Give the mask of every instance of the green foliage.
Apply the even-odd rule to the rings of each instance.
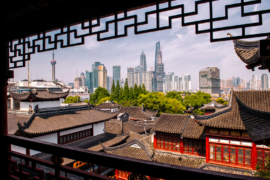
[[[70,96],[68,97],[67,97],[63,103],[76,103],[79,102],[77,103],[82,102],[80,100],[80,96],[74,96],[76,97]]]
[[[198,115],[205,115],[205,110],[201,111],[200,109],[196,109],[192,112]]]
[[[180,94],[190,95],[195,94],[195,93],[187,91],[180,91],[175,93]]]
[[[194,107],[194,109],[197,109],[203,105],[211,102],[211,96],[210,94],[199,91],[195,94],[185,96],[185,98],[183,102],[183,106],[184,104],[187,108],[190,107]]]
[[[215,101],[220,104],[222,104],[226,101],[222,98],[217,98]]]
[[[176,92],[171,91],[167,93],[166,96],[168,98],[176,99],[182,102],[183,102],[183,100],[181,94],[180,94]]]
[[[90,101],[86,99],[85,101],[84,99],[84,103],[88,103]]]
[[[134,92],[133,95],[134,93],[134,98],[137,98],[139,94],[139,91],[136,83],[135,82],[134,88]]]
[[[142,86],[142,94],[147,94],[148,93],[146,89],[144,83]]]
[[[156,92],[151,92],[153,93],[144,94],[140,94],[138,98],[138,105],[142,107],[142,103],[146,109],[153,110],[159,110],[158,115],[158,116],[162,113],[166,113],[183,114],[183,111],[187,109],[182,105],[182,103],[176,99],[168,98],[162,93]]]
[[[111,98],[114,99],[115,95],[115,84],[114,79],[112,84],[111,91]]]
[[[138,95],[143,94],[143,91],[141,85],[138,87]]]
[[[129,100],[129,90],[127,77],[125,82],[123,94],[122,97],[123,95],[123,100]]]
[[[120,85],[118,80],[117,79],[117,84],[115,88],[113,97],[110,99],[114,101],[119,101],[120,95]]]
[[[262,162],[258,162],[256,166],[256,169],[255,176],[259,177],[266,178],[270,179],[270,160],[269,155],[267,158],[266,156],[266,161],[264,165],[264,168]]]
[[[132,85],[129,90],[129,97],[130,99],[134,99],[134,96],[133,91],[134,91],[132,87]]]
[[[224,105],[228,105],[228,102],[226,101],[222,104]]]
[[[97,104],[97,105],[100,104],[107,102],[105,101],[110,101],[110,97],[105,97],[101,99]]]
[[[95,93],[90,95],[90,102],[91,104],[95,104],[95,105],[99,103],[101,99],[106,97],[110,97],[110,95],[108,91],[104,88],[100,87],[98,87],[95,91]]]

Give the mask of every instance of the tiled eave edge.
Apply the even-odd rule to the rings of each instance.
[[[141,148],[143,148],[150,160],[151,159],[152,161],[152,157],[149,153],[147,148],[144,143],[143,144],[140,140],[136,139],[134,139],[126,143],[113,147],[106,147],[100,143],[103,148],[105,152],[108,151],[112,151],[120,149],[125,147],[130,146],[134,144],[138,144]]]
[[[254,133],[255,129],[251,126],[245,126],[246,128],[246,130],[249,136],[251,137],[252,141],[258,141],[268,139],[270,139],[270,127],[262,127],[261,131],[260,136],[254,135]],[[248,113],[249,114],[253,114],[260,117],[264,118],[269,118],[270,116],[270,112],[266,112],[258,110],[251,108],[246,105],[235,95],[234,95],[238,103],[240,109]],[[263,130],[269,133],[263,134]],[[245,119],[243,119],[243,123],[245,124]],[[256,134],[258,134],[257,132]]]

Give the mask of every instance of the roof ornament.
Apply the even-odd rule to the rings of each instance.
[[[39,112],[39,105],[37,104],[34,109],[34,112],[37,113]]]
[[[144,104],[142,104],[142,111],[145,111]]]
[[[32,114],[33,112],[32,106],[29,104],[29,109],[28,114]]]

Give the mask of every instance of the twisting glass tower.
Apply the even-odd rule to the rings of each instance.
[[[140,56],[140,65],[143,69],[141,70],[146,71],[147,71],[146,58],[146,56],[142,50],[142,52]]]
[[[52,70],[52,80],[54,83],[55,79],[55,67],[56,61],[54,59],[54,50],[53,53],[53,60],[51,60]]]
[[[155,62],[155,72],[156,80],[154,84],[153,91],[159,91],[163,92],[163,86],[164,70],[164,64],[162,62],[162,52],[160,46],[160,42],[157,42],[156,45]]]

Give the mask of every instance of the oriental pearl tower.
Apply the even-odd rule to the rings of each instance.
[[[54,50],[53,52],[53,60],[51,60],[52,70],[52,81],[55,82],[55,67],[56,61],[54,59]]]

